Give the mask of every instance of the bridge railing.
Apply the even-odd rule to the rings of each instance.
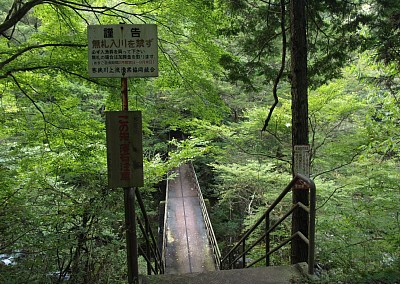
[[[147,275],[156,274],[165,274],[165,259],[162,255],[159,249],[158,244],[151,228],[149,219],[147,214],[145,208],[142,197],[139,190],[136,188],[135,193],[137,202],[139,206],[141,212],[142,218],[139,218],[139,213],[136,219],[142,234],[145,243],[144,247],[139,245],[138,248],[139,253],[143,256],[147,264]]]
[[[216,264],[216,269],[219,269],[221,265],[221,255],[212,225],[208,212],[198,180],[197,176],[194,169],[193,165],[191,162],[189,163],[191,170],[194,179],[198,197],[199,197],[202,213],[205,224],[209,242],[213,251],[214,256]]]
[[[294,178],[278,197],[265,212],[249,230],[245,232],[241,238],[231,250],[221,260],[220,269],[231,269],[240,262],[243,268],[251,267],[264,260],[267,267],[270,265],[270,255],[278,250],[296,238],[300,238],[308,247],[308,274],[314,274],[315,233],[315,215],[316,193],[316,188],[314,182],[310,179],[299,174],[294,177]],[[305,236],[302,232],[298,231],[272,249],[271,244],[270,235],[282,222],[292,214],[296,210],[303,210],[308,213],[308,236]],[[292,205],[291,209],[271,226],[270,214],[282,200],[292,190],[309,190],[309,207],[300,202]],[[265,254],[248,264],[246,262],[246,258],[252,249],[265,242]],[[263,232],[260,236],[253,237],[253,233],[264,223]],[[250,236],[257,239],[251,242]]]
[[[166,256],[167,236],[167,224],[168,212],[168,208],[169,190],[168,192],[169,184],[169,177],[170,173],[167,174],[166,185],[166,190],[164,206],[164,218],[162,228],[161,227],[162,233],[162,248],[161,246],[162,260],[165,265],[166,263]]]

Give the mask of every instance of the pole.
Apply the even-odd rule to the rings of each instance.
[[[136,225],[135,200],[135,187],[125,187],[124,190],[125,218],[126,234],[127,257],[128,277],[128,284],[134,284],[138,283],[138,253],[137,248]],[[121,78],[121,85],[122,107],[122,111],[128,111],[128,85],[127,78]]]
[[[124,111],[128,111],[128,82],[127,78],[121,78],[121,87],[122,105],[122,110]]]
[[[291,10],[291,69],[292,117],[292,165],[295,169],[294,149],[296,145],[308,145],[308,96],[307,67],[307,54],[306,31],[306,12],[305,14],[306,5],[305,0],[290,0]],[[299,231],[308,237],[308,214],[303,210],[294,210],[292,217],[292,234]],[[306,244],[299,238],[295,238],[292,242],[291,257],[291,261],[293,264],[301,262],[306,262],[308,257],[308,249]],[[301,202],[308,207],[308,190],[302,189],[295,186],[292,192],[292,198],[293,204]],[[293,175],[297,174],[293,169]]]

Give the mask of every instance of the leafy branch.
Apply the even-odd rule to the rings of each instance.
[[[321,172],[317,174],[313,175],[313,179],[315,179],[320,176],[326,174],[330,172],[332,172],[349,165],[353,163],[356,158],[361,154],[360,152],[356,152],[351,158],[350,160],[335,167],[325,171]]]
[[[9,29],[14,28],[23,18],[26,15],[36,6],[44,4],[47,4],[65,7],[69,8],[76,12],[81,18],[85,18],[78,12],[89,12],[97,14],[102,14],[108,16],[117,17],[136,16],[136,17],[150,13],[151,11],[140,13],[133,13],[128,11],[132,10],[122,6],[132,7],[144,5],[155,2],[155,0],[151,0],[145,1],[138,3],[134,3],[120,2],[112,6],[93,6],[86,2],[87,1],[82,1],[82,3],[64,0],[34,0],[28,1],[24,3],[21,1],[16,0],[12,6],[7,16],[2,24],[0,24],[0,36],[4,36],[8,39],[12,39],[12,32],[10,36],[6,34]],[[159,9],[161,7],[159,6],[152,11]]]
[[[325,135],[323,139],[319,144],[320,145],[316,145],[317,124],[314,124],[311,118],[310,117],[309,122],[312,132],[312,136],[311,141],[312,139],[311,146],[312,151],[311,155],[311,158],[315,157],[318,150],[319,149],[326,144],[328,139],[334,137],[335,133],[336,133],[335,130],[338,130],[345,121],[350,117],[352,113],[348,113],[342,117],[336,124],[323,134],[325,134]],[[314,121],[316,119],[314,115],[310,115],[314,117]]]
[[[47,126],[48,121],[43,111],[36,102],[22,87],[15,76],[11,74],[10,73],[10,77],[11,77],[18,88],[22,93],[33,105],[41,115],[44,121],[45,121],[44,128],[44,132],[47,140],[49,140]]]
[[[1,69],[8,64],[15,60],[19,57],[23,55],[27,52],[32,50],[44,48],[49,47],[76,47],[83,48],[87,47],[87,45],[71,43],[49,43],[47,44],[43,44],[25,47],[25,48],[19,50],[14,54],[10,57],[0,63],[0,69]],[[1,76],[0,76],[0,78],[5,78]]]
[[[13,36],[8,36],[6,35],[6,31],[13,27],[32,9],[36,6],[44,3],[47,1],[41,0],[32,0],[26,2],[22,5],[22,1],[14,1],[14,3],[11,8],[7,16],[2,24],[0,24],[0,36],[2,35],[7,38],[9,39]]]
[[[317,211],[326,205],[326,203],[328,203],[331,198],[335,195],[337,191],[346,187],[346,185],[344,185],[339,187],[338,187],[334,189],[334,190],[329,196],[323,203],[322,205],[321,205],[317,208],[316,209]]]
[[[266,131],[274,110],[278,103],[279,103],[279,99],[277,93],[277,91],[278,85],[283,74],[285,68],[286,56],[287,43],[286,39],[285,18],[285,1],[281,0],[281,23],[282,45],[282,51],[281,64],[280,69],[274,81],[273,90],[273,92],[274,102],[269,111],[268,115],[266,119],[263,127],[261,131]]]
[[[290,165],[291,165],[291,161],[287,160],[284,159],[278,156],[275,156],[263,153],[257,153],[248,151],[241,146],[237,143],[234,140],[233,143],[234,144],[236,148],[238,148],[241,152],[251,156],[258,157],[262,157],[274,159],[278,160],[282,162],[284,162]]]
[[[58,125],[50,121],[49,120],[46,115],[45,111],[43,111],[36,101],[29,95],[21,85],[16,77],[12,74],[8,75],[11,77],[15,84],[24,96],[31,102],[34,107],[40,114],[42,118],[44,123],[43,130],[47,141],[50,141],[49,136],[49,131],[47,126],[49,125],[60,131],[65,146],[68,150],[69,147],[66,142],[66,140],[64,130],[67,130],[77,132],[83,134],[84,136],[88,136],[85,132],[75,129]],[[30,86],[33,90],[34,90],[32,86]],[[51,151],[51,147],[49,143],[49,145]]]

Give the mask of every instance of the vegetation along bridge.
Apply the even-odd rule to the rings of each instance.
[[[233,283],[291,283],[313,273],[314,261],[314,231],[315,209],[315,187],[313,181],[298,174],[282,192],[261,217],[225,255],[221,256],[206,207],[195,172],[191,164],[184,164],[177,168],[171,173],[167,183],[166,198],[164,210],[164,223],[160,229],[160,242],[156,243],[154,236],[149,229],[148,218],[143,222],[138,219],[139,225],[146,239],[146,248],[139,247],[139,254],[145,257],[148,267],[148,276],[135,277],[136,282],[139,278],[142,283]],[[276,228],[296,210],[300,210],[308,213],[308,232],[295,231],[279,244],[271,247],[271,235]],[[292,265],[280,266],[271,266],[270,255],[287,244],[292,243],[292,253],[296,242],[305,244],[306,250],[301,263],[295,263],[300,257],[292,255]],[[280,219],[272,222],[270,216],[275,208],[293,190],[309,190],[309,204],[296,203],[285,213],[280,215]],[[258,259],[250,259],[250,255],[254,258],[253,250],[257,250]],[[143,204],[139,194],[138,199],[141,209]]]

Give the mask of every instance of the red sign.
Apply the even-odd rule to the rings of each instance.
[[[126,187],[143,186],[143,161],[142,138],[142,125],[141,112],[137,111],[119,111],[115,112],[106,112],[107,154],[109,188],[121,187]]]

